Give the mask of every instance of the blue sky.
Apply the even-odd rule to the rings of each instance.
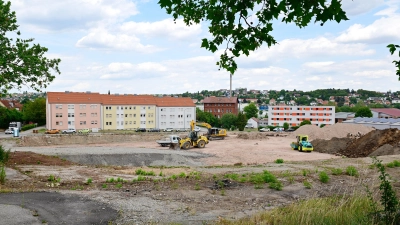
[[[174,24],[171,16],[159,7],[156,0],[65,0],[61,1],[47,0],[12,0],[12,8],[16,13],[23,38],[35,37],[35,42],[49,48],[48,58],[61,58],[60,69],[61,73],[45,91],[90,91],[104,93],[114,93],[147,94],[195,92],[205,90],[229,89],[229,73],[219,69],[215,64],[218,60],[220,51],[214,54],[200,48],[202,38],[209,36],[207,23],[186,27],[180,19]],[[343,0],[344,8],[350,20],[340,23],[330,22],[321,27],[319,24],[313,24],[301,30],[292,24],[275,23],[273,33],[279,44],[270,48],[264,46],[247,56],[237,59],[239,69],[233,77],[233,88],[246,87],[250,89],[269,90],[311,90],[327,88],[337,88],[362,89],[379,91],[400,90],[398,78],[395,74],[395,68],[392,62],[396,57],[390,55],[386,47],[390,43],[400,44],[400,0]]]

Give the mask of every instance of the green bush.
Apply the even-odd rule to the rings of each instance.
[[[326,183],[329,182],[329,178],[330,179],[328,175],[325,171],[321,171],[319,174],[319,178],[322,183]]]
[[[2,165],[0,165],[0,183],[3,184],[5,183],[6,178],[5,167]]]
[[[4,164],[7,163],[7,162],[9,158],[10,150],[7,150],[7,151],[2,147],[4,146],[0,145],[0,164]]]
[[[335,168],[333,169],[332,170],[332,174],[335,175],[341,175],[343,171],[341,171],[343,170],[339,168]]]
[[[28,124],[23,126],[22,126],[21,130],[24,131],[35,128],[37,126],[34,124]]]
[[[359,174],[357,170],[354,166],[348,166],[346,169],[346,174],[350,176],[355,176],[356,178]]]
[[[285,162],[284,161],[283,159],[276,159],[275,162],[276,163],[280,164]]]
[[[305,180],[304,179],[303,184],[307,189],[311,189],[312,187],[312,185],[309,181]]]

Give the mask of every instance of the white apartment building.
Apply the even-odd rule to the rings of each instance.
[[[335,106],[269,106],[268,117],[268,125],[275,126],[282,126],[286,121],[291,126],[299,126],[303,120],[309,120],[314,125],[319,126],[323,124],[327,125],[331,125],[335,123]]]
[[[160,129],[170,128],[177,129],[179,128],[190,129],[190,123],[192,120],[196,120],[196,106],[190,98],[182,98],[164,97],[156,98],[156,105],[157,103],[156,112],[156,127]]]

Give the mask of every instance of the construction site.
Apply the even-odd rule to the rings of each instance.
[[[54,135],[34,134],[19,138],[6,138],[0,140],[3,148],[11,151],[6,167],[6,182],[0,185],[0,215],[10,215],[3,212],[8,206],[23,208],[24,212],[17,215],[27,224],[169,224],[173,223],[186,224],[213,224],[222,219],[235,220],[253,215],[257,213],[293,203],[303,199],[324,197],[345,192],[352,193],[364,191],[364,185],[368,184],[372,190],[377,190],[379,185],[378,174],[371,166],[372,161],[371,156],[376,156],[385,163],[400,159],[400,132],[396,129],[377,130],[360,125],[339,123],[321,128],[307,124],[292,132],[229,131],[224,139],[210,141],[203,147],[196,146],[185,150],[176,150],[161,146],[155,142],[166,135],[162,133],[109,133],[82,135]],[[292,150],[290,145],[298,135],[308,135],[314,151],[306,152]],[[257,175],[266,171],[272,173],[277,179],[278,186],[272,186],[267,183],[257,183],[253,178]],[[350,176],[344,172],[339,174],[332,174],[332,169],[341,169],[345,171],[348,166],[356,167],[358,176]],[[318,171],[326,171],[330,177],[329,183],[322,183],[318,178]],[[392,177],[399,176],[398,168],[387,168]],[[393,184],[396,190],[400,187],[400,183],[396,179]],[[313,187],[305,187],[304,181],[309,182]],[[188,135],[180,132],[178,135],[184,138]]]

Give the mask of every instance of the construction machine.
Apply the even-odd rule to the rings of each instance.
[[[313,151],[313,147],[311,143],[308,140],[308,135],[297,135],[296,138],[296,142],[293,142],[289,145],[291,146],[293,150],[297,150],[301,152],[304,151],[309,152]]]
[[[200,135],[199,136],[198,131],[195,131],[195,124],[193,120],[190,125],[191,129],[189,132],[188,136],[184,138],[181,138],[179,141],[180,148],[186,150],[192,147],[204,148],[206,144],[210,143],[209,142],[208,138],[206,136]]]
[[[206,135],[209,140],[212,140],[223,139],[226,137],[227,133],[228,132],[224,129],[212,127],[210,124],[203,122],[198,122],[192,121],[191,124],[194,123],[195,126],[206,127],[208,131],[205,135]]]

